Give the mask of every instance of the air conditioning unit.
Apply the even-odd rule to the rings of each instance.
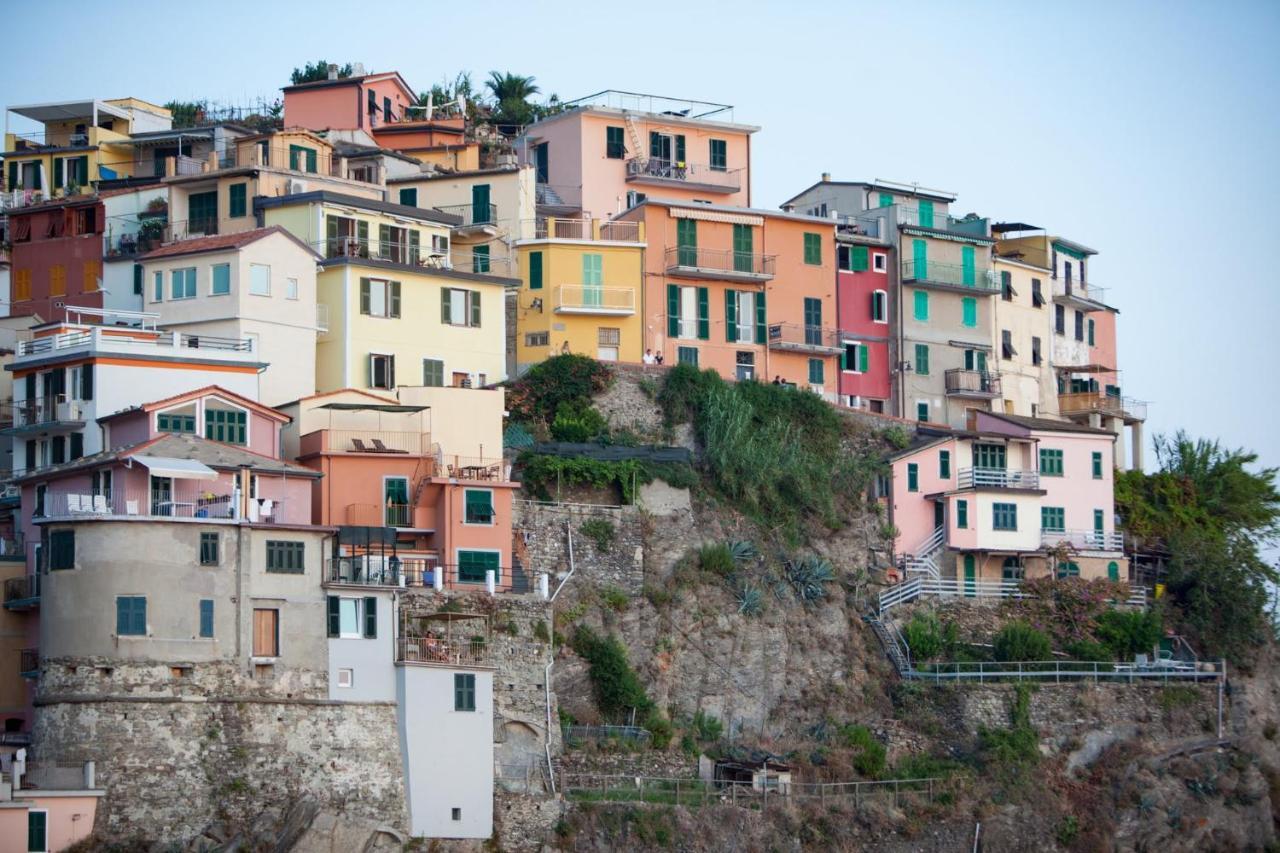
[[[289,179],[287,186],[287,194],[292,195],[305,193],[307,189],[305,182],[297,179]]]

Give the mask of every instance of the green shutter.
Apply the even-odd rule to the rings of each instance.
[[[686,162],[686,137],[683,135],[675,135],[675,154],[674,158],[677,163],[682,164]]]
[[[417,188],[400,188],[398,198],[401,205],[417,207]]]
[[[10,192],[18,189],[18,162],[10,162],[8,165],[8,179],[6,187]]]
[[[852,271],[856,272],[867,271],[869,268],[869,249],[865,246],[851,246]]]
[[[909,279],[922,280],[927,280],[928,276],[928,256],[927,242],[922,239],[914,239],[912,246],[913,252],[912,269],[911,273],[907,276]]]
[[[441,293],[441,322],[447,325],[451,323],[451,288],[442,288]]]
[[[957,500],[957,528],[962,529],[967,529],[968,525],[968,504],[967,500]]]
[[[927,228],[934,228],[934,205],[932,201],[926,200],[921,200],[918,205],[919,213],[919,226]]]
[[[360,250],[360,254],[363,258],[368,256],[369,232],[369,223],[364,220],[357,220],[356,226],[357,228],[357,240]]]
[[[865,344],[858,345],[858,371],[866,374],[869,370],[869,347]]]
[[[1095,509],[1093,512],[1095,533],[1099,534],[1103,534],[1105,529],[1105,512],[1101,509]]]
[[[977,303],[975,298],[971,297],[964,297],[962,300],[962,322],[965,327],[977,327]]]
[[[699,287],[697,290],[697,309],[698,313],[697,324],[697,330],[698,338],[702,340],[709,340],[709,290],[705,287]]]
[[[481,306],[480,293],[469,291],[470,313],[471,327],[478,328],[481,326]]]
[[[416,229],[409,229],[407,233],[408,239],[408,263],[415,266],[419,264],[421,256],[421,237],[420,232]]]
[[[487,245],[473,247],[473,267],[472,272],[477,273],[486,273],[490,272],[490,247]]]
[[[528,258],[529,264],[529,283],[530,289],[542,289],[543,285],[543,253],[540,251],[531,251]]]
[[[340,602],[340,597],[331,595],[327,597],[327,635],[330,637],[338,637],[341,631]]]
[[[880,208],[891,206],[894,202],[892,194],[886,193],[879,193],[878,200],[878,205]]]
[[[939,453],[939,477],[945,480],[950,479],[951,473],[951,466],[950,451],[942,449]]]
[[[803,259],[805,264],[814,265],[818,265],[822,264],[821,253],[822,239],[820,234],[806,232],[803,236]]]
[[[962,280],[964,285],[972,287],[976,285],[975,258],[975,249],[971,246],[962,246]]]
[[[753,235],[751,226],[747,225],[735,224],[733,228],[734,270],[740,272],[754,272],[753,243]]]
[[[398,281],[389,282],[388,307],[388,316],[392,318],[400,318],[401,283]]]
[[[923,322],[927,322],[929,318],[929,296],[926,291],[916,290],[913,296],[913,316],[916,321]]]
[[[87,185],[89,181],[88,176],[88,155],[81,155],[73,160],[76,170],[76,182],[81,186]]]
[[[28,851],[44,851],[48,849],[47,826],[48,811],[27,811],[28,833]]]
[[[767,322],[766,295],[763,290],[756,295],[756,343],[762,345],[766,344],[767,340]]]
[[[823,359],[817,358],[810,358],[808,361],[808,376],[810,384],[821,385],[824,383],[824,378],[825,372]]]
[[[492,222],[490,198],[490,184],[477,184],[472,186],[472,220],[471,224],[480,224]]]
[[[1095,346],[1095,322],[1092,318],[1087,321],[1087,342],[1090,347]]]
[[[1119,567],[1117,561],[1110,561],[1107,567],[1108,579],[1113,582],[1119,582],[1120,578],[1119,573]]]
[[[53,188],[59,188],[64,186],[65,182],[64,178],[65,158],[53,158]]]
[[[1103,456],[1101,452],[1093,452],[1091,457],[1092,465],[1092,475],[1094,479],[1102,479],[1104,474],[1103,469]]]
[[[680,311],[680,289],[677,285],[671,284],[667,284],[667,290],[668,336],[674,338],[679,337]]]
[[[247,214],[247,184],[240,183],[229,186],[229,216],[235,218],[242,217]]]
[[[360,313],[368,316],[371,312],[371,298],[370,294],[371,284],[369,278],[361,277],[359,284]],[[446,288],[445,292],[446,296],[448,292]],[[446,320],[447,318],[447,309],[446,311]]]
[[[372,639],[377,637],[377,597],[364,597],[364,637]]]
[[[907,470],[907,484],[909,492],[917,492],[919,487],[918,476],[918,465],[915,463],[908,463]]]
[[[689,266],[693,267],[698,265],[697,242],[697,221],[690,219],[678,219],[677,224],[677,261],[679,266]]]
[[[915,373],[918,375],[929,375],[929,349],[927,344],[915,344]]]
[[[727,342],[733,343],[737,341],[737,303],[736,292],[730,289],[725,289],[725,321],[726,325],[725,332]]]

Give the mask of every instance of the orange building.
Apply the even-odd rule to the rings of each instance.
[[[283,408],[297,413],[291,428],[297,430],[297,462],[324,473],[313,489],[312,523],[342,528],[337,552],[326,570],[326,581],[337,583],[383,583],[457,588],[484,587],[492,570],[497,591],[526,587],[525,575],[512,562],[512,499],[519,484],[510,480],[510,467],[499,454],[489,459],[446,454],[432,438],[430,406],[402,405],[393,398],[350,389],[302,399]]]
[[[772,211],[709,204],[646,200],[618,218],[645,222],[646,244],[643,310],[644,348],[663,355],[665,364],[688,363],[715,369],[725,378],[773,380],[811,389],[832,401],[836,400],[842,348],[836,324],[834,221]]]

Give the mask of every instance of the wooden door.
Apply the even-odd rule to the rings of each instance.
[[[279,652],[278,637],[278,617],[279,611],[275,609],[255,609],[253,623],[253,657],[278,657]]]

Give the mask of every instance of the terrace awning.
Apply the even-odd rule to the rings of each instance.
[[[217,479],[218,475],[216,471],[200,462],[194,460],[155,456],[138,455],[130,458],[146,467],[152,476],[180,479],[211,480]]]

